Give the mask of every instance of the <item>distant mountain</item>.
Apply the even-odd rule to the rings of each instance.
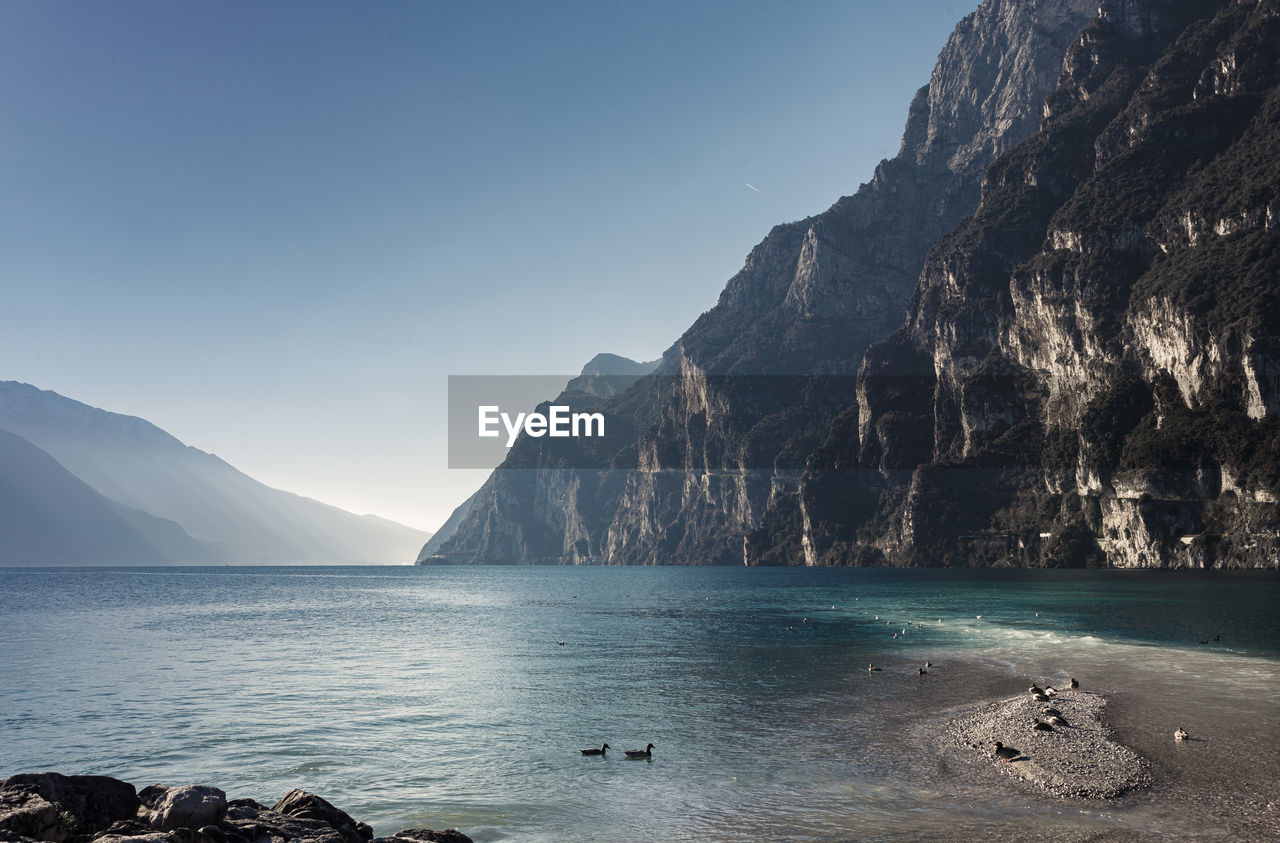
[[[101,410],[26,384],[0,381],[0,428],[28,441],[101,496],[122,505],[127,512],[139,511],[178,524],[187,536],[205,547],[207,556],[218,562],[249,564],[380,564],[400,561],[412,554],[430,534],[372,516],[358,516],[320,502],[265,486],[212,455],[186,445],[146,420]],[[187,561],[174,547],[160,548],[166,561]],[[0,472],[10,473],[6,463]]]
[[[213,561],[212,549],[192,539],[177,524],[136,511],[107,499],[70,473],[48,454],[19,436],[0,429],[0,545],[0,564],[73,564],[84,565],[177,562],[198,563]]]

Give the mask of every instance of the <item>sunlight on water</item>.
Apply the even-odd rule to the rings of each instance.
[[[1229,835],[1232,811],[1280,778],[1276,742],[1253,739],[1280,726],[1274,699],[1280,678],[1275,575],[1207,576],[1163,573],[720,569],[478,568],[218,569],[0,570],[0,774],[44,769],[114,775],[138,784],[206,782],[269,804],[295,785],[319,793],[384,834],[406,827],[460,827],[479,840],[645,839],[840,839],[852,836],[963,838],[1016,831],[1026,819],[1049,831],[1082,835],[1133,829],[1185,836]],[[1117,734],[1156,765],[1157,787],[1111,805],[1069,803],[1017,790],[983,764],[941,747],[938,730],[962,706],[1020,691],[1028,680],[1065,683],[1074,674],[1090,689],[1108,693]],[[1214,824],[1180,821],[1170,807],[1191,800]],[[584,758],[576,750],[606,742],[615,749],[605,758]],[[620,753],[655,743],[652,761],[630,761]],[[1175,746],[1169,735],[1180,724],[1202,740]]]

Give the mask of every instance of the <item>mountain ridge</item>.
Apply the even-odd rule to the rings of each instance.
[[[360,516],[297,494],[267,487],[212,454],[187,445],[145,419],[102,410],[29,384],[0,381],[0,430],[8,431],[47,453],[67,471],[106,498],[123,506],[180,525],[191,538],[209,548],[215,561],[242,564],[278,563],[283,564],[374,564],[391,562],[413,552],[429,534],[373,516]]]

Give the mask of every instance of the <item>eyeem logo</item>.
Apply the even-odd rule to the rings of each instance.
[[[568,405],[550,405],[546,414],[538,412],[517,413],[514,419],[497,405],[483,405],[478,407],[478,437],[492,438],[501,436],[500,423],[507,433],[506,448],[512,448],[522,430],[529,437],[539,438],[545,435],[555,438],[564,437],[603,437],[605,433],[605,419],[602,413],[573,412]]]

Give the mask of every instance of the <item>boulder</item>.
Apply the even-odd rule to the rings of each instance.
[[[388,838],[377,838],[371,843],[408,843],[412,841],[416,843],[475,843],[470,837],[455,829],[439,831],[428,829],[405,829]]]
[[[319,796],[297,789],[292,789],[273,806],[271,810],[296,818],[321,821],[342,834],[343,838],[354,843],[371,840],[373,836],[372,829],[367,825],[357,821]]]
[[[22,790],[0,790],[0,835],[6,835],[5,839],[31,839],[59,843],[70,834],[56,805],[34,792]]]
[[[126,782],[103,776],[67,776],[56,773],[16,774],[0,783],[0,792],[7,793],[25,792],[37,794],[69,815],[75,821],[67,831],[80,835],[95,833],[105,829],[115,822],[136,817],[139,801],[134,786]],[[36,839],[59,840],[63,837],[45,837]]]
[[[151,824],[154,829],[171,830],[182,828],[196,829],[200,827],[219,824],[227,814],[228,807],[225,792],[212,786],[190,785],[182,787],[169,788],[155,800],[151,815]]]
[[[342,834],[323,821],[292,816],[265,807],[251,799],[238,799],[230,801],[223,830],[257,843],[282,843],[286,841],[303,840],[309,843],[347,843]]]

